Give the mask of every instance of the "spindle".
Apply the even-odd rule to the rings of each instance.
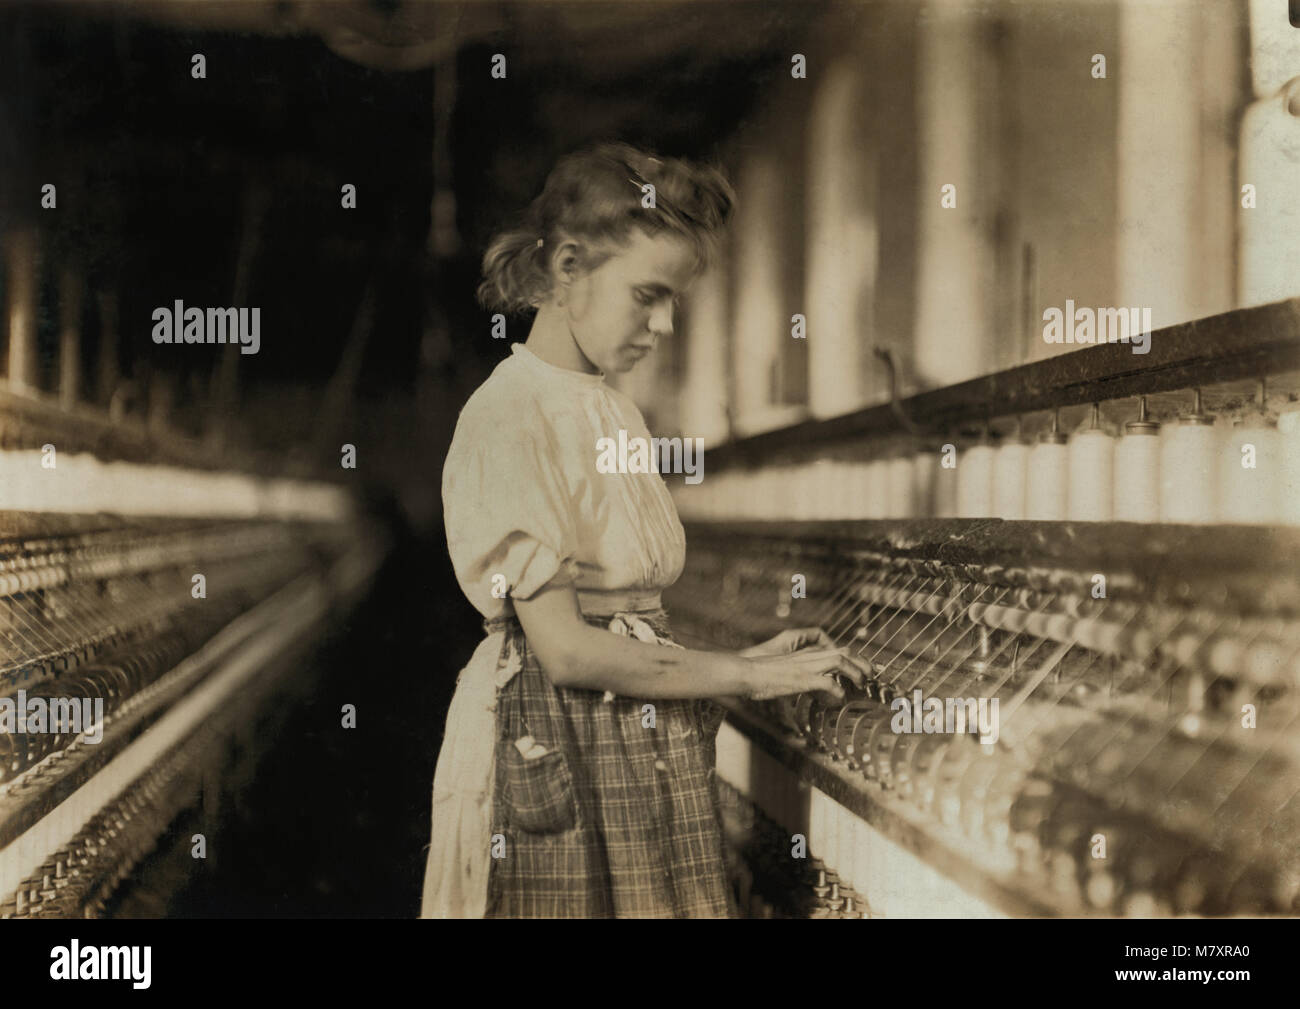
[[[935,454],[937,463],[934,480],[934,517],[939,518],[951,518],[957,516],[957,467],[942,465],[947,458],[956,461],[956,456],[951,452],[945,450],[944,446],[939,446]],[[956,438],[944,443],[944,445],[955,445]]]
[[[1265,392],[1264,383],[1261,379],[1256,408],[1237,418],[1220,455],[1220,522],[1264,524],[1278,521],[1280,512],[1280,437],[1276,425],[1264,412]]]
[[[916,515],[915,488],[911,457],[899,453],[888,460],[889,488],[886,518],[911,518]]]
[[[1280,521],[1292,525],[1300,525],[1300,410],[1282,414],[1278,420],[1281,460]]]
[[[977,441],[962,452],[958,459],[957,474],[957,516],[963,518],[982,518],[991,516],[993,512],[993,463],[995,451],[989,439],[987,428]]]
[[[1026,518],[1035,521],[1058,521],[1066,518],[1068,481],[1067,436],[1059,430],[1059,411],[1054,413],[1051,429],[1042,433],[1029,454],[1026,499]]]
[[[811,472],[805,486],[805,495],[800,507],[798,518],[807,519],[833,519],[845,517],[836,513],[836,478],[839,474],[837,462],[829,459],[822,459],[814,462],[811,467]]]
[[[1200,389],[1195,389],[1193,412],[1181,416],[1176,424],[1166,426],[1162,432],[1160,462],[1160,521],[1173,523],[1206,524],[1214,522],[1217,512],[1217,488],[1220,433],[1212,417],[1202,411]]]
[[[874,459],[866,466],[866,486],[867,490],[866,509],[866,516],[874,519],[885,518],[888,513],[890,471],[888,462],[884,459]]]
[[[1124,424],[1124,433],[1115,446],[1113,518],[1118,521],[1153,522],[1160,520],[1160,425],[1147,419],[1147,401],[1144,395],[1140,398],[1138,419]]]
[[[937,452],[929,446],[921,445],[912,457],[913,491],[913,498],[915,513],[918,517],[930,517],[935,515],[935,486],[939,464]]]
[[[1111,518],[1113,494],[1114,438],[1099,425],[1099,404],[1093,403],[1090,427],[1074,434],[1068,445],[1068,494],[1067,517],[1073,521],[1107,521]]]
[[[1026,514],[1026,484],[1028,460],[1030,451],[1022,436],[1022,421],[1018,416],[1015,431],[995,452],[993,472],[993,515],[1004,520],[1023,520]]]

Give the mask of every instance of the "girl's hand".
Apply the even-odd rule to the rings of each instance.
[[[746,679],[746,697],[757,700],[810,692],[820,692],[835,700],[845,700],[845,691],[839,678],[843,677],[860,689],[865,689],[868,678],[866,670],[854,659],[840,650],[819,645],[782,654],[747,658],[752,672]]]
[[[785,630],[769,640],[739,652],[740,656],[748,658],[782,655],[809,647],[817,647],[834,650],[835,646],[829,635],[822,628],[814,627]]]

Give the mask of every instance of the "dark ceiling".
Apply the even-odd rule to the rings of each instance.
[[[351,332],[367,331],[354,389],[360,398],[389,400],[410,393],[422,368],[457,386],[456,374],[476,376],[501,353],[500,344],[465,337],[487,324],[472,302],[479,257],[493,228],[532,199],[557,155],[596,138],[618,138],[680,156],[714,156],[772,82],[788,75],[789,61],[827,5],[811,2],[343,3],[247,0],[239,3],[10,4],[0,16],[0,233],[33,223],[40,229],[46,262],[39,338],[50,388],[57,342],[55,267],[76,264],[93,290],[115,289],[120,298],[122,372],[142,377],[164,371],[182,387],[181,403],[204,400],[215,370],[214,357],[149,342],[150,310],[180,298],[193,306],[262,305],[263,349],[238,363],[242,398],[282,399],[288,387],[321,388],[337,371]],[[94,297],[85,299],[86,384],[91,387],[99,326]],[[431,234],[434,203],[456,207],[437,243]],[[58,211],[41,211],[38,191],[47,181],[59,184]],[[497,80],[488,72],[495,52],[507,55],[507,79]],[[340,186],[357,185],[357,209],[340,208]],[[207,78],[190,77],[192,54],[206,56]],[[356,318],[368,287],[374,314]]]

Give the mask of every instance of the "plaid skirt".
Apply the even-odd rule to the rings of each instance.
[[[727,882],[717,794],[714,743],[725,710],[709,700],[623,698],[590,690],[558,688],[551,684],[516,621],[505,623],[506,636],[523,660],[521,670],[498,693],[496,713],[495,774],[492,803],[493,842],[486,917],[533,918],[675,917],[736,917],[735,904]],[[632,634],[670,644],[663,612],[635,614]],[[587,622],[609,628],[610,617],[592,617]]]

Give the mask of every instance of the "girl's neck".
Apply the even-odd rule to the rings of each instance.
[[[528,350],[544,361],[557,367],[589,374],[600,374],[600,369],[587,359],[578,346],[569,327],[564,310],[549,302],[538,309],[525,344]]]

